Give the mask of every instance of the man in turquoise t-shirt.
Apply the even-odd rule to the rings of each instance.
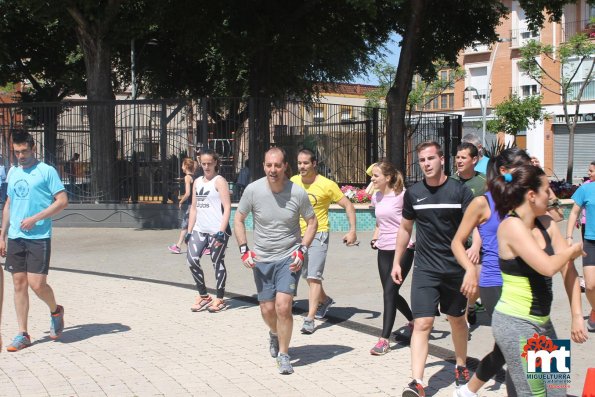
[[[591,332],[595,332],[595,181],[595,161],[591,161],[588,170],[589,177],[592,182],[583,184],[577,189],[571,197],[574,203],[567,221],[566,238],[569,245],[573,243],[573,233],[574,227],[582,209],[586,209],[586,217],[585,232],[583,242],[583,251],[587,254],[582,258],[583,268],[583,273],[586,286],[585,294],[590,305],[591,309],[587,322],[587,329]]]
[[[14,289],[14,298],[19,330],[18,334],[6,349],[11,352],[18,351],[31,345],[31,340],[27,328],[27,321],[29,304],[28,293],[29,286],[48,306],[51,312],[50,339],[59,339],[64,327],[64,308],[56,303],[52,288],[47,283],[47,276],[50,262],[52,217],[64,209],[68,203],[67,194],[55,168],[37,160],[35,153],[35,141],[29,133],[19,131],[13,134],[13,152],[20,166],[12,168],[7,177],[8,187],[8,197],[3,211],[2,228],[0,235],[0,255],[6,257],[5,270],[12,274]]]
[[[477,147],[479,155],[478,160],[475,166],[474,170],[483,174],[487,176],[487,166],[490,158],[484,155],[485,150],[482,143],[477,135],[473,133],[467,133],[461,140],[462,143],[466,142],[470,143]]]

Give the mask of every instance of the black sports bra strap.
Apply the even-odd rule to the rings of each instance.
[[[542,234],[544,238],[546,245],[545,249],[544,249],[548,254],[553,255],[553,248],[551,238],[547,230],[538,218],[536,218],[535,221],[535,225],[538,227]]]

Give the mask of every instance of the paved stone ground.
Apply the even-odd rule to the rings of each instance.
[[[230,299],[231,308],[221,314],[193,313],[187,308],[188,291],[182,288],[139,281],[54,271],[50,283],[60,295],[66,312],[66,328],[60,341],[51,341],[48,336],[49,318],[47,310],[39,300],[32,300],[30,319],[30,332],[34,341],[33,346],[17,353],[1,352],[0,357],[0,395],[5,396],[183,396],[187,395],[228,396],[273,396],[280,395],[377,396],[398,395],[409,374],[409,350],[406,346],[394,344],[395,350],[382,357],[369,356],[370,336],[338,325],[320,327],[315,334],[307,336],[299,334],[300,318],[295,315],[294,332],[290,353],[296,373],[290,376],[278,375],[274,359],[268,355],[267,333],[257,306],[238,299]],[[430,389],[436,395],[449,395],[452,391],[452,364],[430,356],[427,373]],[[8,344],[15,329],[11,288],[7,288],[7,299],[2,330],[4,344]],[[483,394],[487,396],[500,395],[496,390]]]
[[[341,234],[333,232],[324,286],[337,303],[329,312],[329,320],[319,323],[314,335],[301,335],[302,313],[307,304],[307,285],[300,283],[294,320],[294,335],[290,351],[296,373],[290,376],[279,376],[267,349],[267,331],[253,300],[254,288],[251,273],[240,264],[234,238],[228,250],[229,277],[226,296],[230,297],[231,309],[219,314],[191,313],[189,307],[196,295],[183,255],[171,255],[166,248],[179,234],[174,230],[84,229],[57,228],[55,232],[50,280],[59,300],[66,308],[66,329],[61,340],[53,343],[48,337],[49,317],[45,305],[31,295],[30,331],[36,344],[18,353],[0,352],[0,396],[146,396],[159,395],[256,396],[279,395],[400,395],[402,387],[409,379],[410,349],[393,343],[395,350],[382,357],[368,355],[380,331],[382,303],[374,252],[367,247],[368,234],[360,233],[361,246],[347,249],[340,242]],[[425,376],[430,396],[452,396],[452,356],[448,322],[438,317],[432,337],[432,347]],[[571,395],[580,395],[587,366],[593,366],[593,336],[584,346],[573,345]],[[568,305],[559,279],[555,284],[554,321],[560,338],[567,338]],[[7,278],[1,332],[4,344],[8,344],[16,331],[11,282]],[[490,327],[480,326],[473,331],[469,346],[469,357],[480,358],[492,348]],[[505,387],[492,380],[481,396],[505,396]],[[209,264],[205,268],[208,285],[212,286],[214,278]],[[409,285],[407,281],[403,288],[403,295],[409,297]],[[404,323],[402,316],[398,314],[395,329]]]

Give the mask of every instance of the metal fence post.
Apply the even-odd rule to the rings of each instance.
[[[160,152],[162,188],[162,203],[166,204],[168,200],[169,185],[169,181],[167,169],[167,117],[166,112],[167,110],[165,102],[161,104],[160,131]]]
[[[200,101],[201,101],[201,122],[199,132],[200,130],[199,137],[199,142],[201,145],[201,147],[208,148],[208,129],[209,105],[209,101],[207,97],[202,97]]]
[[[372,157],[372,162],[378,161],[379,155],[379,120],[380,108],[373,108],[372,113],[372,143],[373,141],[372,150],[373,148]]]
[[[443,132],[444,146],[443,150],[445,155],[444,170],[447,175],[451,175],[451,160],[452,154],[451,149],[452,145],[451,140],[451,132],[450,130],[451,126],[450,117],[444,115],[443,122]]]
[[[257,164],[256,153],[257,149],[256,134],[256,102],[255,98],[251,97],[248,100],[249,112],[249,116],[248,143],[248,150],[249,166],[250,176],[251,182],[256,179],[255,174]]]

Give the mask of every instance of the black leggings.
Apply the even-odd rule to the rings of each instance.
[[[394,283],[391,277],[391,274],[395,252],[394,250],[378,250],[377,258],[379,274],[383,289],[383,298],[384,302],[382,338],[389,339],[396,316],[397,309],[410,321],[414,320],[408,303],[399,293],[401,285]],[[408,248],[402,256],[400,265],[402,278],[404,281],[411,268],[414,256],[414,249]]]

